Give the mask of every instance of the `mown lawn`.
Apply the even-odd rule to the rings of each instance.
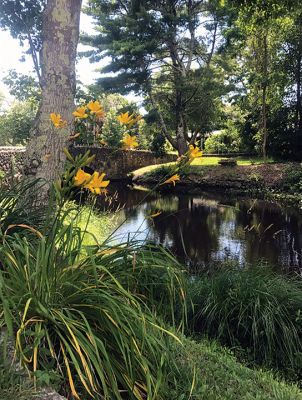
[[[218,163],[223,157],[209,156],[211,157],[202,157],[194,160],[191,165],[189,169],[193,172],[197,172],[199,167],[220,165]],[[236,158],[238,165],[256,165],[275,162],[272,158],[264,159],[259,157],[247,158],[240,157]],[[173,165],[176,163],[167,163],[165,164],[152,165],[144,167],[132,172],[133,176],[136,177],[141,176],[154,170],[159,167]]]

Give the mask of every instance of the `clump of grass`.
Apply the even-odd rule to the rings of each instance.
[[[99,396],[112,399],[161,399],[166,365],[166,342],[169,335],[178,340],[149,309],[157,305],[173,312],[174,301],[184,297],[177,263],[158,247],[156,254],[148,247],[128,246],[102,248],[94,245],[83,257],[82,248],[83,232],[72,224],[64,224],[68,214],[59,210],[47,224],[48,230],[38,230],[24,226],[24,233],[28,230],[33,234],[29,236],[17,232],[3,236],[0,252],[0,262],[2,267],[0,274],[0,326],[5,326],[11,337],[15,337],[15,347],[22,364],[35,376],[41,371],[55,371],[69,387],[70,392],[76,399],[81,392],[86,392],[91,398]],[[155,289],[155,279],[162,282],[161,295]]]
[[[34,196],[32,192],[36,193],[43,186],[43,182],[38,180],[25,180],[9,188],[1,188],[0,193],[0,231],[4,232],[11,226],[21,224],[28,224],[32,226],[40,226],[44,219],[46,212],[46,208],[36,205]]]
[[[33,383],[24,376],[24,373],[14,370],[14,368],[7,364],[2,361],[0,364],[0,400],[27,400],[32,399],[32,395],[34,394],[34,387]]]
[[[237,269],[221,270],[211,276],[204,276],[194,282],[191,288],[191,298],[194,308],[190,316],[193,331],[205,333],[212,337],[217,338],[224,343],[230,346],[240,346],[248,350],[254,361],[282,369],[292,368],[300,375],[302,368],[302,284],[300,280],[288,278],[255,268],[241,270]]]
[[[164,164],[158,167],[147,172],[145,176],[150,178],[154,178],[158,179],[162,181],[166,179],[172,174],[175,173],[175,165],[174,163],[170,163],[168,164]]]

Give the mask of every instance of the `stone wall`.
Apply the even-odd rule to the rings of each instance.
[[[21,176],[23,165],[24,159],[25,147],[17,146],[19,147],[7,147],[9,146],[1,147],[0,145],[0,181],[4,172],[7,180],[15,179],[16,181]]]
[[[91,164],[91,168],[94,170],[104,171],[109,179],[123,179],[127,178],[127,174],[135,170],[146,166],[176,161],[177,156],[173,154],[168,154],[162,157],[156,157],[152,152],[140,150],[118,150],[109,148],[85,147],[80,146],[69,149],[73,155],[82,154],[89,150],[91,154],[95,154],[95,159]]]
[[[95,154],[96,156],[94,161],[92,162],[91,167],[93,170],[104,171],[109,179],[126,179],[128,173],[142,167],[169,162],[175,161],[177,157],[172,154],[168,154],[162,157],[157,157],[152,153],[148,151],[134,150],[117,150],[109,148],[85,147],[80,146],[69,149],[73,155],[82,154],[89,150],[91,154]],[[21,174],[24,158],[25,147],[0,147],[0,179],[2,170],[9,178],[13,175],[16,178]]]

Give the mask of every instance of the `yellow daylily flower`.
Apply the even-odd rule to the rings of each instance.
[[[130,128],[134,125],[140,120],[142,119],[142,116],[138,115],[139,116],[135,117],[132,115],[132,119],[131,120],[128,124],[129,129]]]
[[[103,111],[103,109],[100,102],[96,100],[97,101],[90,101],[87,105],[87,106],[92,114],[99,113],[97,112]]]
[[[108,144],[104,139],[100,139],[99,142],[102,146],[107,146]]]
[[[130,149],[134,148],[138,146],[137,140],[135,136],[132,136],[127,133],[126,133],[123,138],[122,141],[124,150],[125,149]]]
[[[83,186],[88,189],[94,194],[100,194],[102,190],[106,188],[109,184],[110,182],[109,180],[105,181],[103,179],[105,175],[105,173],[99,174],[98,172],[94,172],[91,177],[90,181],[88,183]]]
[[[130,127],[137,123],[142,117],[139,114],[136,118],[134,115],[134,114],[129,115],[129,112],[128,112],[120,114],[117,118],[118,120],[121,124],[128,125],[128,127]]]
[[[50,115],[50,119],[55,127],[58,128],[62,128],[66,126],[67,125],[67,121],[64,121],[61,116],[60,114],[52,113]]]
[[[69,138],[67,139],[71,140],[75,139],[80,136],[80,133],[76,133],[73,135],[69,136]]]
[[[204,154],[200,150],[198,146],[194,147],[193,145],[189,145],[188,155],[189,159],[190,162],[194,160],[195,158],[199,158],[203,156],[201,155]]]
[[[90,113],[95,115],[98,120],[102,120],[104,118],[105,114],[105,113],[99,101],[90,101],[87,105],[87,106],[90,111]]]
[[[149,218],[155,218],[163,213],[161,212],[163,211],[159,211],[155,212],[149,215]]]
[[[170,183],[174,185],[175,187],[176,182],[179,181],[180,181],[180,177],[179,174],[175,174],[168,179],[161,184],[168,184]]]
[[[89,182],[92,178],[92,176],[88,173],[81,169],[79,169],[76,174],[74,178],[74,182],[75,186],[81,186]]]
[[[129,112],[128,112],[120,114],[117,118],[118,120],[121,124],[129,124],[129,123],[132,119],[132,115],[129,115]]]
[[[81,106],[83,107],[79,107],[73,112],[73,116],[80,119],[84,119],[88,117],[88,114],[86,112],[86,108],[87,110],[86,106]]]

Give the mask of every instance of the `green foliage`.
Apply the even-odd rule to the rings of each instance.
[[[2,0],[0,4],[0,26],[4,29],[9,30],[12,37],[16,38],[24,45],[29,46],[25,53],[31,54],[36,72],[39,76],[40,71],[39,58],[39,52],[41,49],[42,40],[41,39],[42,14],[46,1],[44,0]]]
[[[121,146],[121,141],[125,132],[125,127],[121,125],[117,119],[117,111],[113,109],[110,109],[106,114],[106,116],[104,124],[102,128],[102,137],[103,139],[109,147],[118,148],[122,147]]]
[[[175,171],[176,165],[173,163],[167,165],[163,164],[157,167],[155,167],[147,171],[146,172],[146,177],[150,177],[155,179],[161,182],[163,181],[172,175]]]
[[[161,133],[155,133],[151,144],[150,150],[155,153],[156,156],[159,157],[163,156],[166,154],[165,143],[166,145],[166,140],[163,134]]]
[[[112,60],[102,69],[103,73],[115,73],[114,78],[112,75],[101,78],[98,83],[104,90],[128,93],[132,91],[145,94],[148,108],[160,130],[175,149],[181,151],[180,147],[189,141],[188,130],[192,133],[195,139],[209,130],[219,120],[221,105],[221,95],[230,89],[231,85],[225,85],[219,62],[215,60],[215,44],[217,29],[224,25],[226,21],[222,16],[221,4],[217,1],[203,4],[197,1],[189,2],[151,2],[145,1],[116,3],[106,0],[98,1],[90,0],[86,11],[95,18],[97,25],[102,26],[102,34],[83,38],[84,43],[93,45],[96,49],[90,52],[91,61],[97,61],[109,55]],[[201,20],[210,18],[201,30]],[[214,35],[213,41],[208,39],[208,35]]]
[[[204,149],[206,153],[234,153],[239,152],[244,150],[241,139],[240,134],[238,130],[231,121],[228,121],[227,128],[208,137],[204,144]]]
[[[302,285],[300,281],[274,274],[262,269],[250,268],[252,269],[231,269],[221,270],[211,276],[200,277],[192,286],[192,302],[195,308],[191,315],[192,325],[195,332],[202,332],[214,337],[231,346],[240,346],[248,350],[252,360],[282,369],[293,369],[299,376],[301,372],[302,348],[301,344],[302,332]]]
[[[15,371],[11,366],[7,364],[2,361],[0,364],[0,400],[17,400],[15,399],[23,400],[27,400],[31,399],[34,392],[34,387],[33,382],[25,379],[24,373]]]
[[[6,175],[4,171],[0,169],[0,186],[1,184],[1,183],[5,178]]]
[[[27,140],[29,139],[30,131],[33,125],[36,114],[37,108],[37,104],[30,101],[24,102],[15,102],[8,111],[6,111],[1,115],[0,122],[0,145],[11,145],[26,144]]]
[[[5,233],[9,227],[16,229],[13,225],[26,224],[36,228],[42,225],[46,212],[45,208],[39,206],[35,203],[37,199],[36,197],[34,187],[38,192],[42,187],[44,182],[38,181],[32,181],[23,181],[7,189],[1,188],[0,193],[0,233]]]
[[[224,132],[220,132],[218,133],[212,134],[211,136],[207,138],[204,145],[204,149],[206,153],[226,153],[231,152],[230,148],[229,147],[225,142],[227,139],[227,137]]]
[[[41,95],[41,91],[38,83],[34,77],[20,73],[17,73],[17,71],[13,69],[9,71],[7,76],[3,78],[3,82],[8,86],[10,94],[15,97],[18,101],[23,102],[27,102],[25,101],[31,102],[35,104],[39,102]]]
[[[283,192],[290,194],[294,194],[301,193],[302,191],[302,168],[301,164],[297,165],[293,165],[295,166],[293,168],[292,166],[285,170],[282,180],[279,187],[277,188],[279,189]]]

